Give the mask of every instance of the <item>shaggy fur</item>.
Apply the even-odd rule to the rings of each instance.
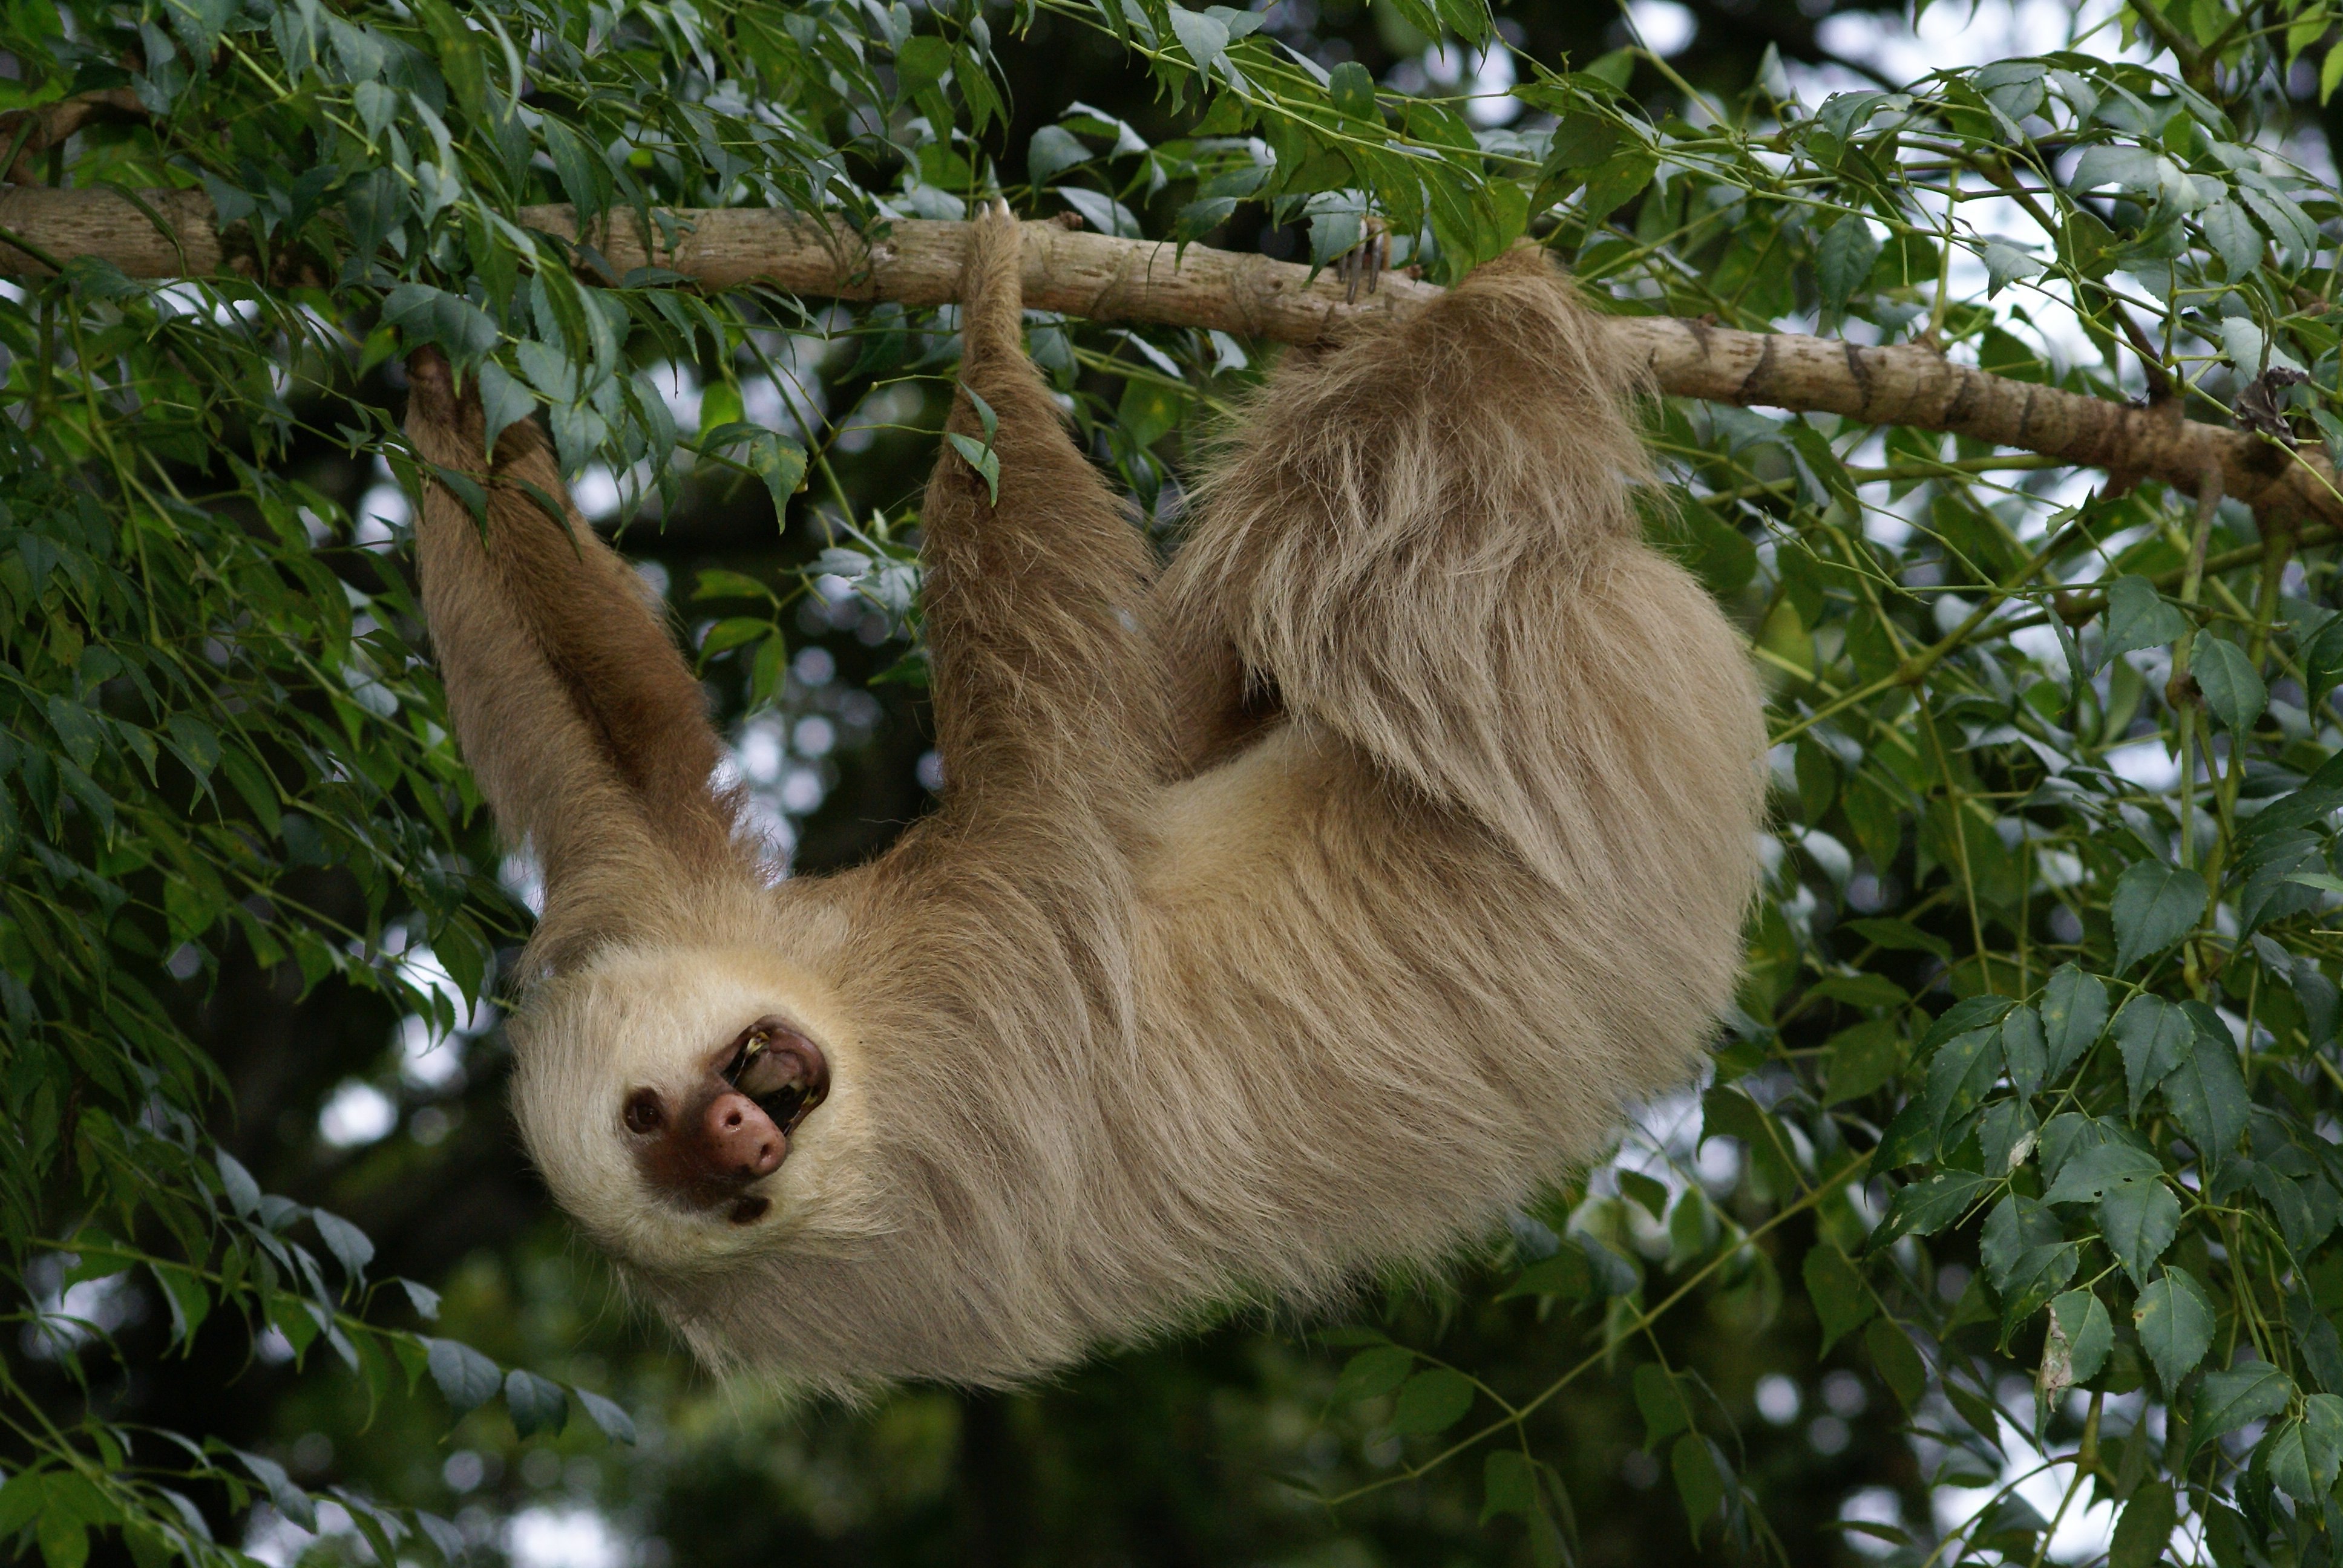
[[[1322,1303],[1378,1263],[1435,1263],[1602,1144],[1625,1100],[1684,1081],[1735,982],[1762,800],[1760,698],[1735,636],[1696,585],[1640,541],[1627,487],[1645,471],[1625,384],[1566,283],[1533,250],[1489,265],[1437,303],[1279,372],[1234,426],[1183,550],[1161,574],[1021,353],[1019,230],[1001,215],[978,226],[965,285],[963,377],[999,415],[1000,500],[947,449],[923,509],[936,719],[946,786],[940,809],[872,865],[761,887],[706,782],[718,751],[695,685],[622,565],[574,515],[559,528],[513,482],[560,493],[542,437],[516,427],[498,445],[487,530],[436,487],[420,523],[427,599],[460,738],[508,833],[537,842],[549,883],[529,996],[514,1021],[518,1121],[553,1192],[712,1363],[760,1367],[831,1392],[909,1377],[1009,1385],[1247,1294]],[[757,1191],[774,1203],[754,1225],[687,1209],[649,1189],[624,1151],[620,1104],[635,1085],[671,1083],[759,1015],[785,1017],[828,1053],[834,1089]],[[482,476],[478,418],[426,367],[409,429],[433,462]],[[980,431],[964,398],[950,427]]]

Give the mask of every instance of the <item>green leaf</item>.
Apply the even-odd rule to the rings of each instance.
[[[1484,1503],[1478,1522],[1483,1524],[1503,1514],[1513,1514],[1527,1519],[1541,1513],[1535,1463],[1518,1450],[1500,1448],[1491,1452],[1484,1463]]]
[[[312,1209],[311,1218],[328,1251],[341,1265],[352,1283],[362,1282],[367,1266],[376,1254],[372,1240],[355,1225],[322,1209]]]
[[[2047,1057],[2044,1081],[2057,1081],[2076,1064],[2106,1028],[2109,1005],[2105,985],[2069,962],[2052,973],[2041,1000],[2040,1011]]]
[[[2215,1321],[2214,1309],[2203,1288],[2187,1270],[2167,1264],[2159,1279],[2141,1291],[2132,1315],[2143,1349],[2147,1352],[2167,1395],[2202,1361],[2211,1342]]]
[[[1657,1363],[1646,1362],[1636,1366],[1631,1382],[1636,1404],[1646,1426],[1644,1448],[1654,1452],[1671,1436],[1692,1426],[1692,1416],[1679,1380]]]
[[[2267,705],[2268,692],[2262,678],[2242,649],[2225,638],[2208,635],[2197,638],[2192,671],[2213,715],[2233,731],[2245,731],[2259,718]]]
[[[1671,1471],[1695,1541],[1705,1524],[1722,1509],[1725,1494],[1727,1471],[1723,1457],[1707,1440],[1696,1432],[1687,1432],[1677,1438],[1671,1451]]]
[[[2021,1096],[2030,1098],[2041,1090],[2047,1067],[2047,1047],[2041,1016],[2033,1008],[2022,1005],[2012,1010],[2001,1024],[2003,1059],[2012,1083]]]
[[[560,1386],[535,1373],[516,1368],[506,1375],[503,1385],[508,1409],[518,1434],[525,1439],[539,1432],[557,1434],[566,1422],[568,1408],[567,1395]]]
[[[2043,1201],[2048,1204],[2096,1201],[2127,1182],[2157,1181],[2162,1177],[2163,1166],[2153,1153],[2135,1144],[2108,1141],[2077,1150],[2060,1162],[2057,1172]]]
[[[1415,1367],[1414,1353],[1400,1346],[1383,1345],[1363,1351],[1350,1359],[1337,1381],[1333,1398],[1347,1402],[1381,1397],[1397,1390]]]
[[[2198,1387],[2190,1422],[2189,1442],[2193,1448],[2261,1419],[2279,1413],[2291,1402],[2296,1392],[2290,1378],[2270,1362],[2255,1361],[2233,1369],[2207,1372]]]
[[[2176,1236],[2181,1215],[2179,1201],[2157,1176],[2130,1175],[2110,1183],[2101,1202],[2099,1212],[2103,1236],[2114,1255],[2137,1284],[2146,1284],[2149,1269],[2159,1261]]]
[[[1930,1126],[1939,1131],[1949,1122],[1957,1121],[1977,1109],[2001,1076],[2004,1062],[2000,1030],[1997,1025],[1957,1036],[1944,1044],[1929,1061],[1927,1080],[1924,1093]]]
[[[277,1510],[303,1529],[314,1532],[317,1529],[317,1514],[311,1499],[307,1492],[293,1483],[285,1468],[276,1461],[232,1448],[231,1452],[262,1485]]]
[[[483,361],[477,369],[484,423],[484,455],[492,455],[499,434],[510,426],[528,418],[537,411],[537,401],[527,387],[492,359]]]
[[[2195,929],[2205,910],[2208,892],[2205,881],[2196,871],[2158,860],[2145,860],[2131,865],[2117,880],[2109,910],[2118,940],[2117,970],[2127,970],[2141,960],[2162,952]]]
[[[1937,1171],[1900,1189],[1893,1197],[1888,1212],[1867,1243],[1868,1250],[1876,1251],[1904,1234],[1930,1235],[1956,1222],[1995,1182],[1981,1174],[1954,1170]]]
[[[1851,296],[1866,283],[1880,252],[1880,244],[1864,216],[1849,212],[1837,219],[1818,242],[1815,254],[1816,276],[1826,317],[1834,319],[1843,317]]]
[[[427,1348],[428,1371],[443,1395],[460,1416],[493,1399],[504,1384],[496,1363],[470,1346],[452,1340],[419,1336]]]
[[[2117,1523],[2107,1557],[2107,1568],[2154,1568],[2169,1544],[2177,1516],[2173,1490],[2166,1482],[2155,1479],[2135,1490]]]
[[[1091,152],[1075,135],[1061,126],[1044,126],[1035,132],[1028,145],[1027,178],[1037,189],[1047,185],[1057,174],[1087,162],[1092,157]]]
[[[2315,1507],[2333,1488],[2343,1467],[2343,1399],[2330,1393],[2317,1393],[2306,1398],[2304,1416],[2283,1425],[2264,1442],[2270,1478],[2292,1498]]]
[[[2098,661],[2105,665],[2125,653],[2170,644],[2187,630],[2189,623],[2182,612],[2165,601],[2147,579],[2134,574],[2117,578],[2108,588],[2105,635]]]
[[[1425,1435],[1441,1432],[1458,1422],[1470,1409],[1477,1394],[1472,1382],[1461,1374],[1446,1368],[1428,1368],[1413,1374],[1401,1386],[1393,1409],[1393,1430],[1407,1435]]]
[[[2069,1383],[2087,1383],[2102,1370],[2113,1343],[2113,1322],[2103,1302],[2089,1290],[2077,1290],[2056,1296],[2050,1304],[2051,1319],[2066,1363]]]
[[[2260,266],[2264,249],[2263,236],[2242,205],[2218,197],[2198,213],[2197,221],[2210,248],[2223,262],[2229,280],[2236,283],[2252,274]]]
[[[1345,60],[1333,66],[1329,75],[1328,89],[1331,100],[1339,112],[1359,118],[1380,121],[1373,77],[1363,65],[1355,61]]]
[[[1865,1020],[1835,1035],[1828,1043],[1825,1104],[1835,1105],[1867,1094],[1893,1080],[1902,1066],[1906,1047],[1902,1029],[1892,1018]]]
[[[1820,1351],[1826,1354],[1834,1343],[1869,1319],[1877,1304],[1858,1270],[1836,1246],[1825,1241],[1808,1250],[1802,1271],[1808,1295],[1824,1332]]]
[[[2247,1092],[2226,1025],[2202,1003],[2190,1003],[2186,1010],[2194,1027],[2180,1060],[2159,1085],[2166,1101],[2190,1141],[2208,1164],[2217,1164],[2233,1152],[2247,1126],[2250,1106]]]
[[[624,1408],[604,1396],[581,1387],[573,1391],[588,1417],[608,1440],[631,1446],[638,1442],[636,1425]]]
[[[1865,1333],[1865,1349],[1883,1381],[1907,1410],[1915,1409],[1926,1394],[1928,1382],[1926,1364],[1903,1328],[1885,1316],[1875,1319]]]
[[[908,99],[939,85],[951,65],[951,50],[946,39],[931,35],[920,35],[904,41],[895,53],[899,101]]]
[[[39,1471],[26,1470],[11,1476],[0,1488],[0,1543],[12,1539],[41,1512],[45,1503],[44,1477]]]
[[[1614,155],[1590,173],[1581,197],[1581,213],[1590,230],[1639,193],[1650,183],[1657,168],[1657,159],[1650,151],[1639,144]]]
[[[2194,1025],[2180,1008],[2157,997],[2141,995],[2127,1003],[2116,1020],[2115,1030],[2129,1085],[2129,1113],[2136,1119],[2147,1095],[2180,1064],[2195,1036]]]

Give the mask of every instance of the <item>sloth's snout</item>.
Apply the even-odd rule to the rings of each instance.
[[[782,1163],[787,1147],[785,1135],[758,1103],[736,1090],[718,1095],[708,1106],[703,1130],[704,1146],[711,1156],[711,1164],[723,1177],[744,1183],[769,1175]]]

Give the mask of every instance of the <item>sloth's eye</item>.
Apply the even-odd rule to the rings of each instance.
[[[658,1093],[651,1089],[643,1089],[636,1091],[628,1098],[624,1108],[623,1120],[628,1130],[639,1134],[648,1134],[659,1131],[664,1121],[664,1109]]]

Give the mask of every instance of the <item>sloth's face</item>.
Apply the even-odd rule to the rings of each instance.
[[[699,1269],[771,1249],[818,1226],[833,1191],[855,1095],[843,1060],[854,1049],[824,1018],[817,988],[760,953],[613,953],[554,984],[513,1021],[517,1057],[514,1105],[528,1148],[558,1202],[614,1253],[658,1271]]]

